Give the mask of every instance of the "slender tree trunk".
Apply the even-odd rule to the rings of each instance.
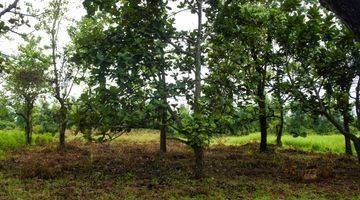
[[[61,149],[65,149],[65,134],[67,126],[67,109],[63,101],[61,101],[60,116],[60,123],[59,140],[59,148]]]
[[[321,109],[324,115],[343,135],[348,137],[354,144],[358,159],[360,165],[360,138],[359,138],[354,135],[350,133],[345,131],[345,130],[339,122],[331,115],[326,110],[324,106],[320,104]]]
[[[26,109],[24,118],[25,122],[25,126],[26,142],[27,145],[31,145],[32,141],[32,114],[33,106],[31,101],[27,101]]]
[[[358,76],[358,80],[356,90],[355,105],[357,118],[356,122],[356,126],[359,131],[360,129],[360,76]]]
[[[355,151],[356,151],[359,164],[360,164],[360,138],[352,138],[353,144],[354,142]]]
[[[283,146],[282,145],[282,140],[284,121],[284,100],[282,99],[281,92],[282,76],[282,72],[279,66],[276,71],[275,94],[275,98],[277,99],[278,107],[280,113],[280,117],[279,119],[280,121],[278,125],[277,123],[276,141],[276,145],[279,147]]]
[[[280,105],[280,120],[277,132],[276,145],[279,147],[283,146],[282,145],[282,140],[283,130],[284,120],[284,116],[283,105]]]
[[[100,66],[100,72],[98,77],[99,81],[99,90],[100,101],[101,105],[106,106],[107,97],[106,96],[107,91],[106,88],[107,84],[106,75],[106,67],[104,66]],[[102,131],[101,133],[102,137],[102,142],[104,142],[106,137],[106,131]],[[102,115],[107,114],[101,111],[100,112],[101,114],[99,115]],[[99,122],[102,123],[104,122]]]
[[[194,145],[193,148],[195,156],[195,178],[197,179],[201,179],[203,176],[204,160],[204,156],[203,147],[202,147],[198,145]]]
[[[259,107],[260,111],[259,118],[260,124],[261,138],[260,147],[260,151],[263,152],[267,151],[267,121],[266,117],[265,104],[259,102]]]
[[[161,111],[160,112],[161,117],[160,138],[160,151],[164,153],[167,151],[166,140],[167,122],[167,101],[166,82],[166,75],[165,71],[164,66],[162,66],[160,72],[161,73],[159,78],[161,90],[160,89],[161,99],[162,104],[160,107]]]
[[[201,74],[202,62],[201,58],[202,52],[202,42],[203,38],[202,29],[203,29],[202,18],[203,0],[197,0],[197,12],[198,18],[197,39],[196,43],[195,64],[195,81],[194,102],[194,114],[200,114],[200,107],[199,102],[201,95],[202,86],[201,85]],[[203,148],[200,144],[196,144],[193,147],[194,152],[195,156],[195,177],[200,179],[203,175],[203,165],[204,167],[203,158]]]
[[[338,100],[338,105],[340,108],[343,119],[343,123],[344,131],[349,134],[344,135],[345,141],[345,150],[346,154],[351,155],[352,155],[352,150],[350,138],[346,135],[350,134],[350,110],[349,95],[351,84],[351,83],[348,84],[344,82],[345,83],[341,83],[340,87],[342,92],[341,93]]]
[[[27,145],[31,145],[32,141],[32,126],[31,119],[25,119],[25,124],[26,122],[25,129],[26,139],[26,143]]]
[[[343,124],[344,128],[347,133],[350,133],[349,123],[350,119],[349,113],[348,111],[344,111],[343,116]],[[352,150],[350,138],[348,136],[344,136],[345,140],[345,146],[346,154],[351,155],[352,155]]]
[[[196,45],[195,64],[195,83],[194,102],[194,112],[197,113],[199,112],[199,100],[201,96],[201,88],[202,90],[201,83],[201,69],[202,63],[201,59],[202,47],[201,48],[202,40],[202,31],[203,27],[202,22],[202,6],[203,2],[202,0],[198,0],[197,3],[198,11],[197,9],[198,19],[197,39]]]
[[[60,80],[59,76],[59,72],[57,64],[57,52],[56,52],[58,47],[57,44],[57,37],[59,29],[60,18],[61,13],[61,9],[60,7],[62,3],[62,0],[57,1],[57,10],[52,14],[54,14],[51,29],[50,35],[51,39],[52,55],[52,61],[54,77],[55,91],[55,97],[58,101],[60,103],[59,128],[59,148],[63,150],[64,148],[65,150],[65,133],[67,126],[67,110],[64,97],[66,94],[62,95],[61,92]]]
[[[265,88],[265,84],[266,70],[262,69],[261,66],[258,66],[257,72],[261,75],[261,78],[258,83],[257,90],[257,96],[258,100],[257,101],[259,109],[259,121],[261,134],[260,151],[261,152],[265,152],[267,149],[267,124],[266,107],[266,103]]]

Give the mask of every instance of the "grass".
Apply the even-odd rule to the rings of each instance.
[[[344,138],[341,134],[321,135],[315,135],[311,134],[306,137],[294,137],[290,135],[284,135],[282,139],[283,147],[287,149],[297,149],[312,152],[319,152],[344,153]],[[0,131],[0,156],[9,150],[13,150],[25,145],[25,139],[24,132],[19,130],[7,130],[5,131]],[[143,143],[159,141],[159,131],[146,129],[136,129],[123,135],[116,139],[117,141]],[[260,142],[260,133],[252,133],[248,135],[238,136],[224,136],[216,137],[212,140],[211,145],[222,144],[230,146],[238,146],[246,144],[250,142]],[[49,143],[49,142],[57,139],[50,134],[33,134],[33,143],[35,144],[38,140],[37,138],[41,139],[44,143]],[[83,139],[81,135],[74,136],[68,134],[67,141]],[[269,133],[268,140],[269,144],[275,144],[276,137]]]
[[[25,137],[25,133],[22,131],[18,130],[14,129],[16,130],[12,130],[0,131],[0,157],[4,156],[5,152],[10,150],[14,150],[23,146],[26,144]],[[44,144],[48,143],[53,140],[53,136],[50,134],[33,134],[32,138],[33,144],[40,144],[38,143]]]
[[[290,135],[284,135],[282,138],[283,148],[297,149],[312,152],[329,152],[341,154],[339,153],[345,153],[344,142],[344,136],[337,134],[333,134],[331,135],[308,135],[305,137],[294,137]],[[227,145],[236,146],[243,145],[250,142],[260,142],[260,133],[253,133],[248,135],[242,136],[227,136],[216,138],[211,144],[217,144],[221,143]],[[270,144],[275,144],[276,138],[274,135],[269,135],[267,139]]]
[[[153,142],[159,141],[160,137],[159,135],[159,131],[155,130],[145,129],[136,129],[128,133],[127,133],[121,136],[117,139],[118,141],[131,142],[136,142],[140,143]]]
[[[288,149],[296,149],[311,152],[316,152],[325,153],[329,152],[338,154],[345,153],[344,142],[344,138],[341,134],[320,135],[310,134],[305,137],[294,137],[290,135],[285,134],[282,138],[283,148]],[[159,132],[155,130],[141,129],[137,129],[125,134],[117,139],[118,141],[131,142],[143,143],[150,142],[155,142],[159,141]],[[251,133],[251,134],[239,136],[222,136],[216,137],[212,140],[211,145],[223,144],[230,146],[240,146],[252,142],[260,142],[260,133]],[[274,134],[269,134],[267,139],[269,144],[275,144],[276,138]]]

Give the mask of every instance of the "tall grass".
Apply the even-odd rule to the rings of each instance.
[[[15,149],[25,145],[26,144],[25,137],[25,133],[22,131],[18,130],[14,129],[16,130],[6,130],[0,131],[0,155],[3,155],[6,151]],[[53,136],[50,134],[33,134],[32,140],[34,144],[40,139],[43,143],[48,143],[53,140]]]
[[[331,135],[308,135],[305,137],[294,137],[290,135],[284,135],[282,138],[283,148],[291,148],[305,150],[305,151],[322,152],[345,153],[345,149],[344,136],[337,134],[333,134]],[[242,136],[228,136],[216,138],[211,144],[215,144],[222,143],[226,145],[234,145],[232,146],[242,145],[251,142],[260,142],[260,133],[253,133],[248,135]],[[268,135],[268,143],[275,144],[276,139],[275,135]]]

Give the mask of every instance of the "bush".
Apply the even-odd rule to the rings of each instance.
[[[12,130],[16,128],[16,124],[13,122],[0,120],[0,130]]]

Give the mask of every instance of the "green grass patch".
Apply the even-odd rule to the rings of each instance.
[[[118,141],[135,142],[143,143],[146,142],[158,142],[160,139],[160,133],[158,130],[144,129],[134,129],[132,131],[121,136],[117,139]]]
[[[344,136],[337,134],[333,134],[331,135],[308,135],[305,137],[294,137],[290,135],[284,135],[282,138],[283,148],[289,148],[296,149],[313,152],[324,152],[341,153],[345,153],[345,147]],[[212,144],[222,144],[236,146],[243,145],[250,142],[260,142],[260,133],[253,133],[248,135],[242,136],[226,136],[217,138],[213,140]],[[268,135],[268,142],[271,144],[275,144],[276,139],[275,135]]]
[[[5,131],[0,131],[0,155],[9,150],[13,150],[25,145],[26,143],[25,138],[25,134],[23,131],[17,130],[3,130]],[[33,134],[32,139],[32,141],[34,145],[41,144],[45,144],[50,142],[55,138],[50,134]]]

